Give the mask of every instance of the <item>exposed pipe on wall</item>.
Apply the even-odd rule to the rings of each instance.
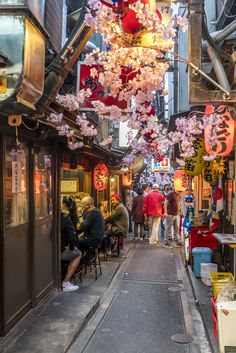
[[[213,66],[217,79],[220,84],[225,90],[230,91],[231,88],[227,77],[222,63],[216,51],[213,47],[209,46],[208,46],[207,50],[208,54]]]

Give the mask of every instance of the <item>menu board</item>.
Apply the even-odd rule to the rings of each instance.
[[[72,193],[76,193],[78,190],[78,179],[62,179],[61,182],[61,193],[67,193],[65,194]]]

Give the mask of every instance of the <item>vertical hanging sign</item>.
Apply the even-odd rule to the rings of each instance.
[[[12,193],[17,193],[21,192],[21,163],[13,161],[12,162]]]
[[[234,140],[234,132],[235,124],[230,112],[228,111],[226,106],[220,106],[216,108],[208,104],[205,111],[206,115],[211,114],[209,115],[214,115],[219,122],[216,128],[217,129],[216,133],[217,141],[215,144],[211,145],[209,144],[208,140],[212,133],[212,125],[210,124],[205,127],[204,134],[206,152],[211,155],[215,155],[223,157],[229,155],[233,148]]]
[[[97,164],[94,169],[94,186],[96,190],[101,191],[105,190],[107,189],[108,179],[108,169],[105,164]]]

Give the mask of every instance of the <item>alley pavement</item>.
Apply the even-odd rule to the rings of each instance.
[[[93,273],[86,274],[78,292],[69,293],[59,292],[45,304],[41,308],[40,312],[33,313],[24,324],[9,335],[0,345],[1,351],[5,353],[95,353],[185,353],[208,353],[212,352],[208,340],[190,283],[182,261],[180,248],[166,249],[162,244],[150,245],[146,242],[134,242],[128,240],[126,244],[126,258],[111,258],[106,262],[102,262],[103,274],[95,281]]]

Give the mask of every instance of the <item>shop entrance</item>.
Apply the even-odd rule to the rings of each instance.
[[[0,335],[6,334],[20,319],[43,299],[55,285],[54,262],[56,243],[54,235],[53,198],[53,179],[52,170],[53,156],[51,150],[40,146],[32,146],[22,140],[16,147],[15,139],[7,136],[1,143],[1,157],[2,161],[1,176],[2,186],[0,209],[1,213],[0,220],[0,287],[1,294],[0,299]]]

